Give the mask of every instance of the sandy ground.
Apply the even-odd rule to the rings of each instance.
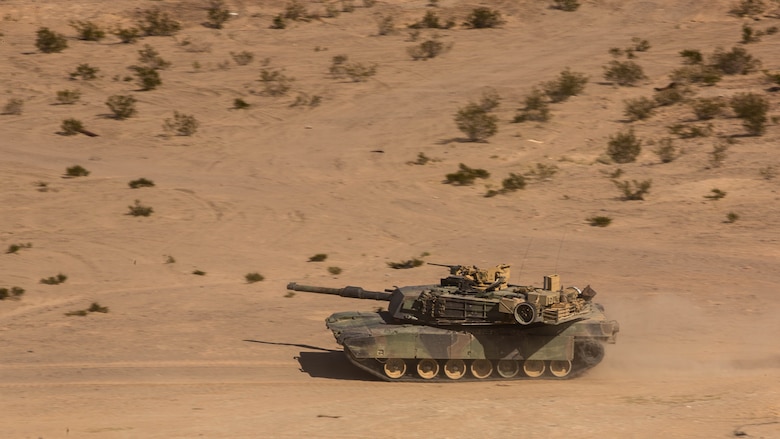
[[[59,2],[0,1],[0,104],[15,98],[24,102],[22,115],[0,115],[0,245],[33,244],[12,254],[0,254],[0,287],[24,287],[22,299],[0,301],[0,438],[317,438],[616,437],[657,438],[780,437],[780,269],[780,178],[764,179],[759,170],[780,166],[779,127],[771,123],[763,136],[745,136],[739,120],[727,114],[712,121],[717,136],[737,136],[720,168],[709,165],[716,136],[674,141],[686,151],[678,160],[662,165],[649,144],[669,135],[666,126],[695,119],[688,105],[664,107],[648,120],[628,124],[623,113],[624,99],[651,95],[681,63],[678,51],[738,47],[744,22],[762,30],[780,24],[771,14],[754,21],[727,14],[734,1],[586,0],[576,13],[548,9],[548,1],[440,1],[437,9],[421,1],[387,1],[335,17],[294,23],[284,30],[269,29],[271,18],[285,7],[283,1],[227,1],[235,15],[221,30],[204,27],[206,1]],[[593,285],[610,318],[620,321],[621,333],[600,366],[577,380],[496,383],[396,384],[375,381],[348,364],[323,322],[331,312],[374,309],[378,303],[301,293],[288,297],[285,286],[290,280],[328,286],[360,285],[371,289],[432,282],[444,274],[439,267],[392,270],[386,265],[425,254],[425,261],[485,266],[510,262],[515,283],[539,284],[544,274],[558,272],[566,285]],[[460,23],[472,8],[484,4],[502,11],[507,23],[499,29],[422,31],[421,39],[436,33],[453,49],[430,61],[412,61],[405,49],[413,44],[406,26],[430,10]],[[174,37],[147,37],[134,44],[120,44],[113,35],[100,42],[78,41],[69,20],[89,20],[106,27],[133,25],[140,11],[157,5],[182,22],[183,29]],[[509,123],[531,87],[555,78],[566,66],[591,78],[583,94],[553,106],[549,123]],[[481,143],[463,142],[452,115],[490,87],[502,97],[498,134]],[[635,87],[618,87],[602,79],[610,48],[630,46],[632,36],[649,40],[651,48],[636,58],[649,78]],[[173,67],[161,72],[163,86],[147,92],[124,80],[144,43],[153,46]],[[774,116],[780,100],[760,73],[725,77],[716,87],[695,87],[698,96],[730,96],[746,90],[767,95]],[[646,142],[637,162],[621,165],[601,163],[609,136],[630,127]],[[524,173],[538,163],[558,166],[550,181],[532,181],[525,190],[489,198],[482,196],[510,173]],[[363,83],[329,77],[328,69],[335,55],[348,55],[351,62],[377,63],[377,74]],[[620,167],[624,179],[654,181],[645,201],[623,201],[608,176]],[[281,69],[295,80],[287,96],[264,97],[259,79],[262,68]],[[780,71],[780,35],[743,46],[771,71]],[[491,179],[463,188],[441,183],[461,163],[491,171]],[[201,126],[194,136],[166,136],[162,124],[176,111],[196,116]],[[139,115],[122,121],[107,117],[106,98],[119,93],[135,96]],[[34,34],[42,25],[68,36],[69,48],[60,53],[39,53]],[[99,137],[59,135],[60,123],[73,116]],[[101,69],[95,81],[70,80],[67,75],[83,62]],[[56,91],[77,88],[83,95],[75,105],[56,105]],[[377,37],[377,17],[393,16],[400,32]],[[147,218],[125,215],[136,198],[155,211]],[[290,107],[300,93],[322,97],[319,107]],[[109,312],[67,317],[66,312],[87,308],[93,301],[109,308]],[[235,65],[229,54],[246,50],[256,55],[248,66]],[[62,178],[66,167],[78,164],[92,172],[86,177]],[[608,228],[591,227],[585,219],[599,215],[614,219]],[[155,181],[154,188],[130,189],[127,182],[142,177]],[[42,285],[38,280],[61,273],[69,277],[62,285]],[[243,275],[259,271],[266,280],[248,285]],[[714,202],[703,197],[716,187],[728,195]],[[420,152],[435,160],[425,165],[410,165]],[[231,110],[236,97],[252,105],[247,110]],[[322,2],[303,2],[312,12],[326,10]],[[325,262],[307,262],[317,252],[329,255]],[[735,223],[725,223],[729,211],[740,215]]]

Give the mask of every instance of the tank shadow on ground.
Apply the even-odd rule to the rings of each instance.
[[[307,373],[312,377],[344,380],[365,381],[378,381],[375,377],[351,364],[344,353],[340,351],[333,351],[329,352],[302,352],[296,357],[301,367],[301,371]]]
[[[248,342],[272,345],[288,346],[292,346],[319,351],[321,352],[310,352],[302,351],[295,359],[300,363],[300,371],[308,374],[312,377],[333,379],[363,381],[380,381],[368,373],[359,369],[349,362],[343,351],[330,349],[304,344],[264,341],[247,339],[242,341]]]

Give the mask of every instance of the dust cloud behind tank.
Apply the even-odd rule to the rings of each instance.
[[[603,343],[614,343],[619,327],[617,321],[607,319],[601,306],[592,301],[596,293],[589,285],[581,290],[575,287],[563,287],[557,275],[545,276],[542,288],[509,284],[510,265],[501,264],[489,269],[480,269],[474,266],[429,264],[447,267],[451,273],[436,284],[395,287],[382,292],[366,290],[360,287],[330,288],[289,283],[288,290],[337,295],[342,297],[388,301],[387,311],[371,312],[352,311],[335,313],[326,319],[326,324],[353,364],[384,380],[393,381],[446,381],[526,379],[541,378],[564,379],[577,376],[599,363],[604,355]]]

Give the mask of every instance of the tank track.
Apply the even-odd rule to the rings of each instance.
[[[480,365],[484,365],[486,360],[468,360],[463,363],[465,367],[460,378],[451,378],[444,372],[447,359],[434,360],[438,366],[435,372],[429,368],[424,378],[418,370],[418,365],[423,361],[428,361],[427,365],[431,365],[430,360],[423,359],[386,359],[368,358],[362,359],[356,358],[348,348],[344,348],[345,353],[350,362],[374,376],[382,380],[392,382],[475,382],[494,381],[547,380],[560,380],[576,378],[600,363],[604,355],[603,343],[596,339],[584,339],[575,342],[575,353],[567,372],[559,367],[556,374],[551,372],[551,361],[544,361],[543,371],[537,376],[531,376],[523,371],[523,361],[514,362],[517,368],[517,372],[513,374],[505,371],[503,376],[497,371],[499,359],[490,360],[491,370],[484,369],[480,372],[474,372],[472,366],[478,361],[483,361]],[[389,361],[397,361],[403,360],[404,368],[403,373],[397,368],[393,368],[393,377],[389,376],[386,367]],[[539,373],[538,369],[532,375]],[[474,376],[476,373],[482,376]]]

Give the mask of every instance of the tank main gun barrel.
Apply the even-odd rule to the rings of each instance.
[[[455,269],[456,270],[460,269],[462,267],[461,265],[457,265],[441,264],[428,262],[427,265],[437,266],[450,268],[451,270]]]
[[[333,288],[314,286],[302,285],[292,282],[287,285],[288,290],[316,293],[323,294],[338,295],[342,297],[364,299],[386,301],[390,301],[391,293],[387,292],[367,291],[360,287],[352,286],[348,286],[344,288]]]

